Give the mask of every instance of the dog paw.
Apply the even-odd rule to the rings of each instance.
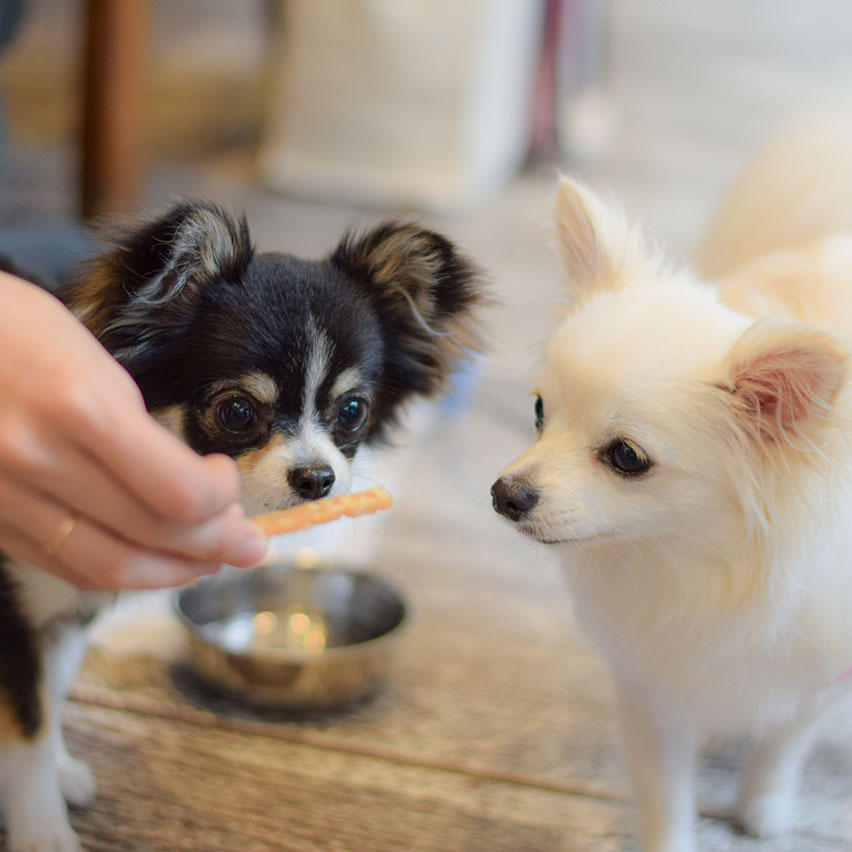
[[[744,831],[755,837],[765,839],[777,837],[787,832],[790,826],[792,801],[790,795],[775,793],[760,794],[739,806],[739,821]]]
[[[714,820],[725,822],[732,822],[736,821],[738,812],[736,803],[729,798],[709,797],[704,797],[700,798],[697,804],[697,810],[700,815]]]
[[[81,852],[81,847],[77,836],[66,820],[62,822],[45,823],[41,822],[11,828],[8,837],[8,846],[9,852]]]
[[[96,779],[89,765],[83,761],[64,754],[59,759],[58,764],[59,782],[61,793],[67,804],[73,807],[82,808],[88,806],[95,797],[97,786]]]

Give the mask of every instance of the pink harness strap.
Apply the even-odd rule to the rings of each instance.
[[[852,677],[852,666],[829,684],[831,686],[838,684]]]

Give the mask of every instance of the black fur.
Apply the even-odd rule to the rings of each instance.
[[[330,392],[335,376],[348,367],[357,367],[371,403],[370,420],[356,436],[341,436],[337,444],[350,457],[361,443],[382,437],[399,412],[401,404],[413,394],[432,396],[444,386],[460,356],[479,344],[469,327],[471,314],[483,298],[480,274],[444,237],[410,223],[389,222],[359,237],[348,234],[326,260],[307,261],[288,255],[253,251],[244,219],[233,218],[214,205],[197,203],[177,206],[163,217],[122,235],[115,248],[91,263],[80,280],[59,294],[137,380],[150,411],[186,404],[185,438],[199,452],[223,451],[235,456],[262,443],[270,433],[291,433],[301,413],[307,366],[318,334],[329,343],[330,369],[317,397],[318,410],[329,412],[328,429],[333,432]],[[259,433],[234,438],[210,426],[209,405],[223,384],[255,371],[270,375],[281,392],[277,403],[262,410]]]
[[[39,691],[42,683],[42,645],[40,635],[27,621],[22,612],[14,582],[3,566],[3,558],[0,554],[0,648],[4,649],[0,656],[0,689],[24,737],[29,739],[35,737],[41,729],[43,721],[43,709]]]
[[[458,252],[450,241],[438,233],[405,222],[387,222],[359,237],[351,233],[346,235],[331,256],[331,263],[367,297],[371,309],[379,324],[385,345],[382,383],[387,393],[382,401],[380,419],[386,425],[394,420],[400,402],[412,394],[432,396],[444,387],[457,359],[465,354],[464,350],[480,348],[479,336],[468,324],[473,312],[483,301],[482,279],[479,270]]]
[[[311,466],[342,474],[362,443],[380,439],[410,395],[436,395],[452,374],[458,358],[477,346],[472,317],[483,296],[479,274],[444,237],[411,224],[390,222],[359,236],[347,235],[329,257],[315,262],[253,249],[245,222],[208,203],[180,204],[158,219],[124,230],[109,249],[93,259],[59,295],[137,381],[149,410],[162,416],[198,453],[225,452],[237,458],[243,478],[243,501],[274,509],[318,496],[300,487],[299,476]],[[0,553],[0,690],[24,739],[43,734],[49,708],[42,705],[45,653],[90,619],[104,600],[104,594],[80,592],[72,602],[62,597],[45,624],[29,625],[16,583],[28,586],[29,575],[13,576]],[[253,495],[245,487],[262,467]],[[39,593],[36,583],[26,593]]]

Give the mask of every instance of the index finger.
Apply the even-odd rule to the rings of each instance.
[[[240,485],[235,463],[225,455],[200,456],[142,409],[125,409],[124,414],[108,435],[99,435],[98,440],[84,445],[119,480],[158,516],[188,523],[205,520],[222,512],[239,499]]]

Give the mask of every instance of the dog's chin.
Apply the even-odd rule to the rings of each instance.
[[[249,486],[247,487],[244,479],[243,494],[241,502],[246,515],[255,515],[274,512],[299,506],[316,498],[305,498],[291,491],[282,492],[276,495],[259,488],[255,491]],[[327,496],[334,497],[348,493],[351,489],[351,479],[347,476],[341,476]]]
[[[277,499],[266,496],[256,497],[250,494],[244,494],[241,502],[245,513],[249,516],[279,511],[296,507],[308,501],[298,496],[292,495],[283,496]]]
[[[520,533],[541,543],[546,545],[567,544],[573,543],[577,539],[569,538],[554,538],[537,529],[519,524],[516,528]]]

